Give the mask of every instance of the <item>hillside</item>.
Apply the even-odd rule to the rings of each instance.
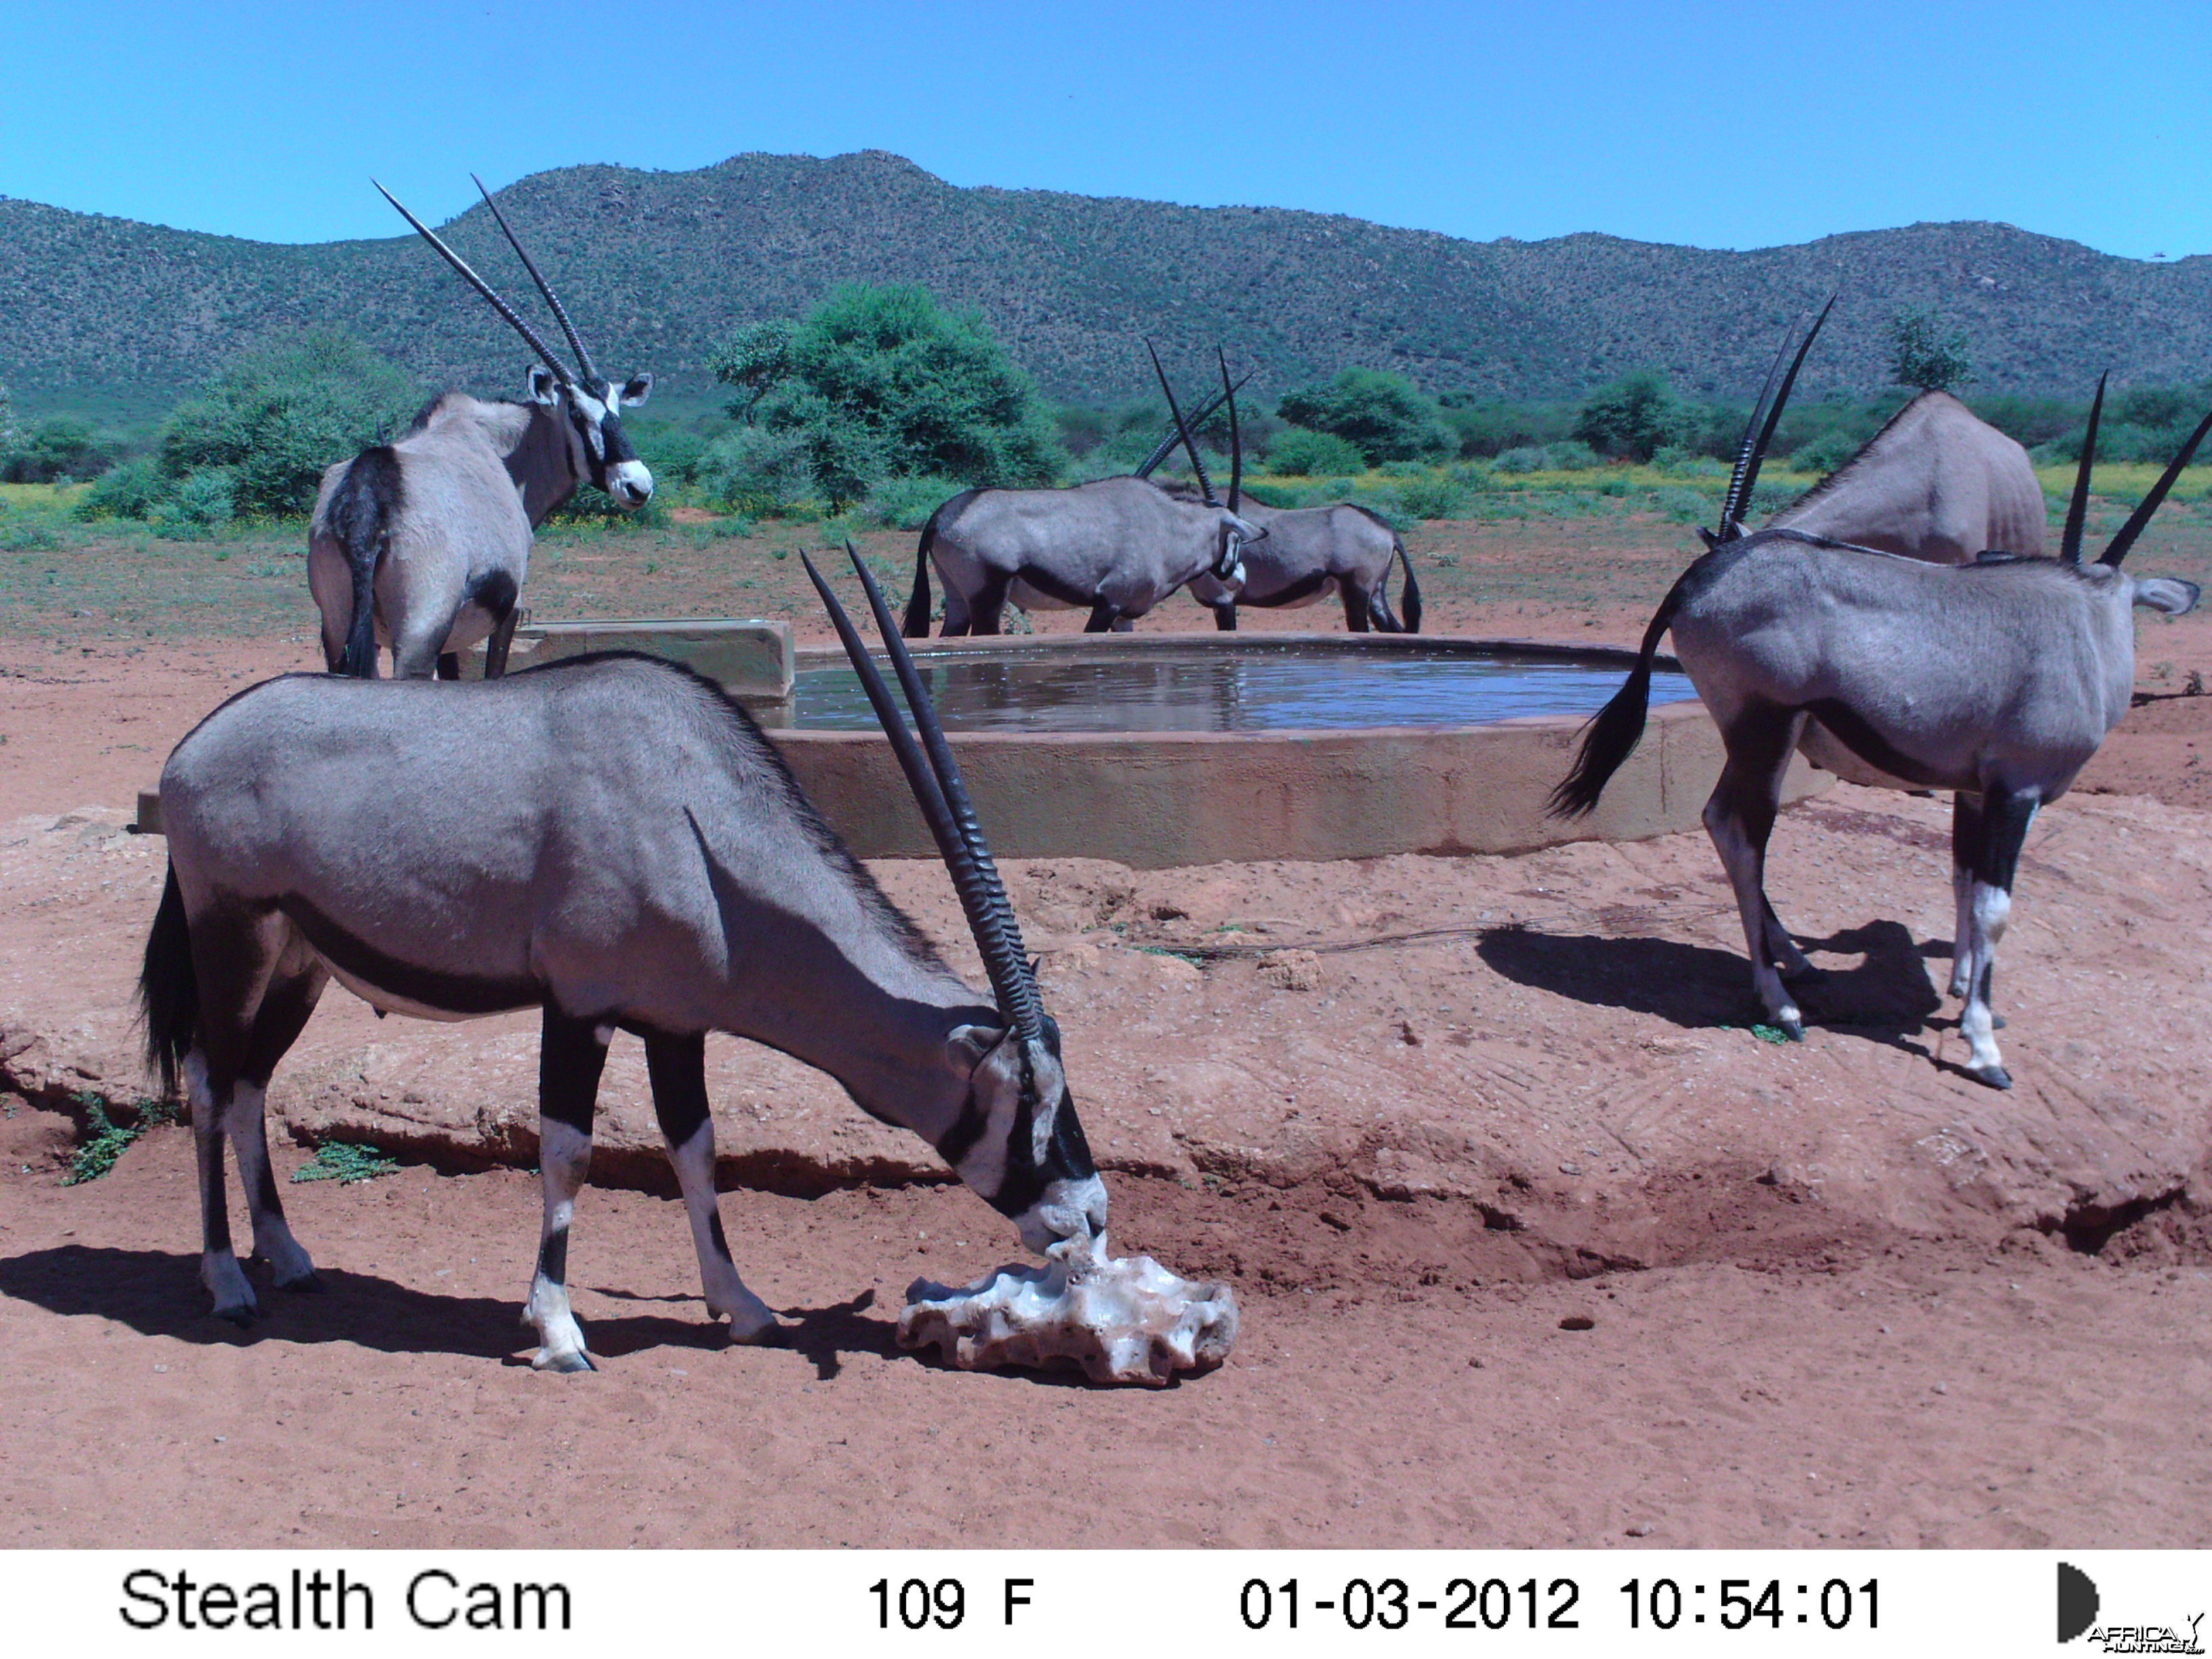
[[[2124,382],[2196,382],[2212,372],[2212,257],[2145,264],[1996,223],[1923,224],[1741,253],[1632,242],[1599,234],[1478,243],[1345,218],[1267,208],[1196,209],[1126,199],[949,185],[897,156],[866,152],[829,159],[748,155],[688,173],[580,166],[530,176],[500,197],[612,374],[651,368],[678,393],[706,391],[705,354],[738,324],[803,310],[839,280],[920,280],[952,303],[976,307],[1052,395],[1108,400],[1147,389],[1139,338],[1149,332],[1191,364],[1217,338],[1260,368],[1269,393],[1354,362],[1401,369],[1431,389],[1529,398],[1571,395],[1632,366],[1657,364],[1686,392],[1741,395],[1762,371],[1781,327],[1838,287],[1844,296],[1804,383],[1810,392],[1876,390],[1886,378],[1882,326],[1899,304],[1931,305],[1968,334],[1982,391],[2081,395],[2102,368]],[[267,332],[337,319],[427,380],[497,391],[520,381],[520,344],[411,235],[301,246],[250,242],[0,199],[0,376],[23,404],[182,389]],[[454,222],[448,239],[507,291],[528,288],[481,204]]]

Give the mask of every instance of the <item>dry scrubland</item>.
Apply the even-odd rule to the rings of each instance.
[[[2212,767],[2212,621],[2143,625],[2137,710],[2029,844],[2000,987],[2017,1091],[2001,1097],[1962,1079],[1943,981],[1951,929],[1943,804],[1841,787],[1784,816],[1771,869],[1775,902],[1825,969],[1803,1046],[1756,1036],[1732,902],[1702,836],[1528,856],[1134,872],[1091,861],[1017,863],[1008,872],[1115,1197],[1117,1243],[1240,1287],[1249,1335],[1224,1370],[1158,1395],[941,1371],[897,1352],[890,1325],[908,1279],[979,1274],[1010,1253],[999,1221],[816,1077],[739,1043],[709,1048],[718,1122],[766,1186],[724,1200],[740,1266],[793,1327],[783,1347],[726,1352],[703,1327],[682,1212],[628,1157],[582,1205],[570,1262],[599,1376],[537,1376],[516,1313],[535,1238],[535,1187],[520,1170],[415,1161],[383,1180],[285,1188],[331,1293],[283,1298],[244,1336],[202,1315],[188,1134],[152,1127],[96,1182],[64,1184],[101,1108],[127,1125],[143,1090],[131,1055],[127,993],[162,870],[161,845],[118,832],[128,804],[191,721],[252,678],[317,663],[296,525],[187,544],[70,524],[39,492],[4,489],[0,524],[0,1544],[1789,1544],[2207,1545],[2211,1467]],[[1650,479],[1620,471],[1532,479],[1408,532],[1435,630],[1631,643],[1694,543]],[[532,1022],[384,1023],[333,991],[270,1097],[297,1136],[346,1139],[445,1111],[530,1113]],[[842,526],[715,522],[684,510],[657,526],[562,526],[542,538],[526,598],[538,616],[779,614],[824,637],[794,555]],[[2134,562],[2212,586],[2212,511],[2195,476]],[[914,863],[878,873],[957,960],[971,958],[942,878]],[[609,1144],[646,1135],[636,1053],[617,1048],[605,1107]],[[913,532],[865,530],[855,540],[902,587]],[[1247,625],[1340,628],[1334,605]],[[2142,480],[2111,469],[2105,532]],[[1177,598],[1139,628],[1206,625]],[[280,1133],[283,1171],[311,1154]]]

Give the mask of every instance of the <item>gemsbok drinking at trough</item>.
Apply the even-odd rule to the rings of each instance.
[[[917,545],[915,583],[902,623],[906,637],[927,636],[932,606],[929,571],[933,562],[946,589],[942,635],[998,635],[1006,602],[1030,609],[1075,608],[1090,611],[1085,632],[1121,631],[1192,579],[1207,573],[1233,587],[1242,583],[1243,550],[1268,532],[1218,501],[1155,351],[1152,359],[1183,446],[1200,481],[1202,501],[1184,501],[1133,476],[1108,477],[1067,489],[988,489],[963,491],[941,504],[925,524]],[[1231,477],[1232,498],[1242,479]]]
[[[449,391],[426,405],[405,434],[326,471],[310,522],[309,583],[322,617],[325,661],[332,672],[374,678],[378,644],[390,646],[394,676],[458,678],[459,651],[488,638],[486,677],[504,673],[535,528],[588,481],[625,511],[641,506],[653,494],[653,477],[624,434],[618,410],[646,401],[653,377],[639,374],[619,386],[601,377],[561,303],[478,179],[487,205],[555,315],[577,360],[574,374],[528,324],[441,239],[385,191],[398,211],[527,343],[544,364],[529,369],[525,401],[486,400]]]
[[[140,981],[150,1059],[172,1093],[182,1079],[197,1138],[205,1282],[217,1315],[244,1324],[258,1310],[228,1231],[223,1138],[235,1149],[258,1252],[284,1287],[313,1284],[311,1260],[287,1228],[264,1139],[264,1091],[332,976],[381,1010],[452,1020],[534,1006],[544,1011],[539,1098],[544,1221],[525,1317],[538,1331],[541,1368],[587,1370],[586,1346],[564,1289],[570,1217],[589,1164],[595,1095],[614,1031],[643,1038],[656,1112],[688,1210],[709,1310],[738,1342],[761,1340],[777,1322],[733,1266],[719,1217],[703,1056],[707,1032],[732,1032],[793,1054],[836,1078],[865,1111],[930,1141],[969,1187],[1011,1218],[1030,1249],[1103,1237],[1107,1206],[1012,908],[927,696],[873,582],[861,577],[920,732],[918,748],[854,627],[808,563],[947,866],[991,983],[980,995],[949,968],[838,842],[752,720],[714,684],[672,665],[629,654],[590,655],[462,688],[294,674],[228,701],[177,745],[161,779],[171,861]]]
[[[1950,991],[1965,1000],[1960,1024],[1972,1076],[2000,1089],[2012,1083],[1993,1036],[1992,963],[2007,922],[2021,845],[2037,810],[2063,794],[2129,708],[2134,679],[2133,606],[2181,615],[2197,602],[2197,586],[2176,579],[2128,576],[2121,562],[2212,425],[2209,413],[2094,565],[2080,560],[2102,387],[2100,384],[2057,560],[1987,550],[1969,564],[1937,564],[1831,540],[1796,527],[1769,527],[1734,539],[1723,533],[1668,591],[1647,629],[1637,667],[1588,729],[1574,768],[1552,796],[1555,813],[1587,814],[1639,739],[1646,718],[1652,658],[1666,633],[1723,736],[1728,759],[1703,815],[1737,898],[1756,993],[1770,1020],[1802,1036],[1802,1012],[1784,981],[1813,971],[1765,896],[1764,859],[1790,755],[1808,719],[1815,719],[1857,758],[1907,787],[1955,791],[1953,846],[1960,898]]]
[[[1296,608],[1317,603],[1334,593],[1341,599],[1347,630],[1419,633],[1422,611],[1419,590],[1401,540],[1384,521],[1365,508],[1346,503],[1283,510],[1241,499],[1241,442],[1231,403],[1232,476],[1226,507],[1267,530],[1266,540],[1245,550],[1243,584],[1236,586],[1206,572],[1187,584],[1192,597],[1213,612],[1218,630],[1234,631],[1239,604],[1270,608]],[[1403,621],[1390,608],[1386,585],[1394,556],[1404,569]],[[1187,500],[1189,487],[1178,484],[1163,487]],[[1224,359],[1220,364],[1226,399],[1230,389]]]

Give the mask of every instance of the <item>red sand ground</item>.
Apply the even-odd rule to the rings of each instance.
[[[1246,1335],[1227,1367],[1159,1393],[942,1370],[896,1351],[890,1326],[909,1278],[965,1279],[1012,1257],[1003,1223],[958,1189],[926,1186],[724,1200],[739,1265],[793,1326],[785,1347],[730,1351],[705,1326],[680,1208],[639,1191],[588,1193],[570,1261],[598,1376],[538,1376],[517,1311],[536,1237],[535,1182],[515,1170],[285,1188],[330,1290],[313,1299],[263,1291],[265,1319],[244,1336],[203,1315],[187,1132],[153,1130],[100,1182],[63,1187],[70,1120],[16,1098],[0,1103],[0,1545],[1983,1545],[2212,1546],[2212,1164],[2157,1202],[2059,1235],[2007,1224],[1962,1187],[1954,1207],[1895,1218],[1725,1152],[1732,1125],[1790,1110],[1808,1121],[1857,1096],[1961,1123],[2069,1109],[2139,1116],[2205,1103],[2205,892],[2212,699],[2169,695],[2137,710],[2046,831],[2067,860],[2029,873],[2007,956],[2019,1092],[1991,1097],[1935,1066],[1949,1018],[1914,1003],[1894,1040],[1849,1029],[1781,1052],[1671,1007],[1522,962],[1381,945],[1328,963],[1317,992],[1261,994],[1248,963],[1148,986],[1114,976],[1068,888],[1114,884],[1110,870],[1012,872],[1018,901],[1063,905],[1047,990],[1082,1054],[1078,1096],[1112,1105],[1128,1092],[1133,1038],[1232,1060],[1322,1119],[1362,1108],[1345,1070],[1386,1043],[1410,1089],[1547,1133],[1554,1116],[1644,1126],[1696,1099],[1713,1146],[1683,1133],[1644,1172],[1609,1151],[1607,1176],[1644,1205],[1642,1270],[1612,1270],[1458,1199],[1384,1199],[1348,1164],[1218,1171],[1209,1183],[1115,1176],[1116,1244],[1240,1287]],[[1119,902],[1173,941],[1221,908],[1376,937],[1516,900],[1553,937],[1638,940],[1635,972],[1685,974],[1724,1016],[1734,922],[1699,837],[1504,860],[1382,860],[1356,866],[1249,866],[1132,878]],[[225,694],[281,667],[314,665],[310,644],[228,641],[62,653],[0,647],[0,820],[128,805],[178,736]],[[1948,942],[1948,900],[1934,805],[1851,791],[1789,815],[1777,836],[1776,902],[1808,935],[1904,918],[1917,937]],[[0,952],[17,1000],[80,993],[87,1019],[110,1019],[157,861],[106,862],[93,843],[65,888],[5,894]],[[1637,603],[1503,603],[1444,599],[1430,629],[1626,641],[1642,626]],[[2142,689],[2175,694],[2212,664],[2212,629],[2194,621],[2144,635]],[[910,866],[885,873],[940,936],[946,924]],[[1200,892],[1188,919],[1156,915],[1176,890]]]

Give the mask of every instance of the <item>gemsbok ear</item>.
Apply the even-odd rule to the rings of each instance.
[[[650,373],[635,376],[622,386],[618,397],[618,404],[623,407],[635,407],[646,403],[652,391],[654,378]]]
[[[2179,579],[2161,577],[2136,579],[2132,604],[2171,616],[2185,614],[2196,606],[2202,591],[2197,585]]]
[[[534,365],[527,371],[526,394],[529,402],[544,406],[551,406],[556,400],[558,386],[554,376],[544,368]]]
[[[1004,1041],[1006,1033],[1001,1029],[968,1024],[956,1028],[946,1039],[946,1061],[957,1073],[964,1078],[972,1076],[985,1057]]]

